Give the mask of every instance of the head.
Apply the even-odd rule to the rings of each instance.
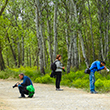
[[[101,62],[101,66],[105,66],[107,64],[103,61],[99,61]]]
[[[57,59],[60,61],[61,59],[61,55],[57,55],[56,58]]]
[[[24,74],[22,73],[20,73],[19,76],[20,79],[22,80],[24,76]]]

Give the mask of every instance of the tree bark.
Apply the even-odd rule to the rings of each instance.
[[[8,1],[9,0],[6,0],[4,6],[3,5],[0,11],[0,16],[1,16],[5,9],[7,5]]]
[[[98,5],[98,14],[99,26],[100,39],[99,40],[100,44],[100,48],[101,54],[100,53],[101,57],[102,58],[100,59],[105,61],[104,52],[103,46],[102,35],[102,29],[101,22],[102,24],[101,15],[101,5],[100,7],[101,3],[100,0],[98,0],[97,7]]]
[[[40,7],[39,0],[35,0],[36,5],[35,3],[36,9],[35,8],[36,22],[36,27],[37,37],[39,46],[39,50],[40,64],[40,72],[44,74],[45,74],[44,66],[43,57],[43,53],[42,40],[42,36],[41,36],[39,31],[42,31],[40,29],[42,28],[38,27],[42,24],[39,23],[40,18],[41,20],[40,15],[41,12]]]
[[[54,32],[54,43],[53,56],[53,62],[56,58],[57,46],[57,15],[58,5],[58,1],[56,0],[56,1],[54,5],[54,20],[53,24]]]
[[[1,40],[0,38],[0,70],[4,70],[5,69],[5,65],[2,53],[2,49]]]
[[[49,14],[48,9],[47,7],[47,24],[48,36],[47,35],[48,43],[49,50],[50,58],[50,64],[54,63],[53,62],[53,57],[51,43],[52,45],[51,38],[52,40],[51,29],[49,18]]]
[[[84,45],[84,41],[82,35],[80,28],[78,31],[79,35],[79,38],[81,42],[81,44],[83,56],[85,60],[86,66],[89,67],[88,59],[87,59]],[[71,0],[72,5],[73,3],[74,10],[75,20],[77,23],[78,24],[79,23],[80,24],[79,20],[78,22],[78,17],[76,3],[73,1],[75,0]]]
[[[71,62],[72,50],[71,52],[73,45],[73,34],[72,25],[70,24],[70,31],[71,29],[70,34],[71,32],[70,37],[70,45],[69,43],[69,39],[68,41],[69,37],[67,31],[66,29],[66,38],[68,51],[68,55],[67,66],[67,73],[70,73]],[[73,18],[72,11],[72,5],[70,3],[70,17],[69,15],[70,23],[73,23],[72,22]]]
[[[17,66],[17,60],[16,55],[11,44],[10,39],[8,35],[8,32],[6,36],[7,37],[10,47],[10,48],[12,52],[13,57],[15,62],[15,66]]]
[[[92,19],[91,15],[90,8],[89,0],[87,1],[88,3],[89,14],[90,20],[90,30],[92,43],[92,49],[93,53],[92,51],[93,55],[93,62],[95,59],[95,52],[94,41],[92,28]]]

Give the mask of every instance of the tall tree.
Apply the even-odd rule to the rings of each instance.
[[[36,29],[38,41],[39,47],[39,49],[40,53],[39,51],[40,65],[40,72],[44,74],[45,74],[44,65],[43,56],[43,52],[42,41],[43,37],[42,39],[43,36],[41,35],[42,31],[41,32],[42,27],[41,29],[42,25],[41,25],[39,20],[41,19],[41,12],[40,8],[41,10],[40,6],[41,8],[39,1],[40,0],[35,0],[35,8],[36,22]]]
[[[57,59],[56,58],[57,46],[57,16],[58,4],[58,0],[55,0],[54,9],[54,20],[53,24],[54,32],[54,43],[53,56],[53,60]]]

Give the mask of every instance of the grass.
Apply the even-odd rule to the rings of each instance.
[[[33,82],[38,83],[51,84],[55,83],[55,78],[51,78],[50,76],[51,70],[44,70],[46,71],[46,75],[41,74],[40,71],[37,70],[37,67],[31,67],[33,68],[28,67],[24,68],[25,67],[21,67],[19,68],[8,68],[5,70],[0,72],[0,78],[3,79],[7,79],[9,78],[16,79],[20,78],[17,76],[21,73],[23,73],[29,77],[30,77]],[[67,74],[63,72],[61,84],[62,85],[66,86],[71,87],[81,88],[86,90],[89,91],[89,75],[84,73],[84,70],[80,70],[76,71],[76,68],[74,71],[73,68],[69,74]],[[102,71],[101,74],[97,72],[95,74],[96,81],[95,84],[96,90],[100,92],[106,92],[110,91],[110,74],[107,74],[106,71]]]

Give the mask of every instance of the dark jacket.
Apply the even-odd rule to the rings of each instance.
[[[24,76],[22,80],[24,81],[20,84],[23,86],[26,86],[33,85],[31,79],[29,77],[25,76]]]

